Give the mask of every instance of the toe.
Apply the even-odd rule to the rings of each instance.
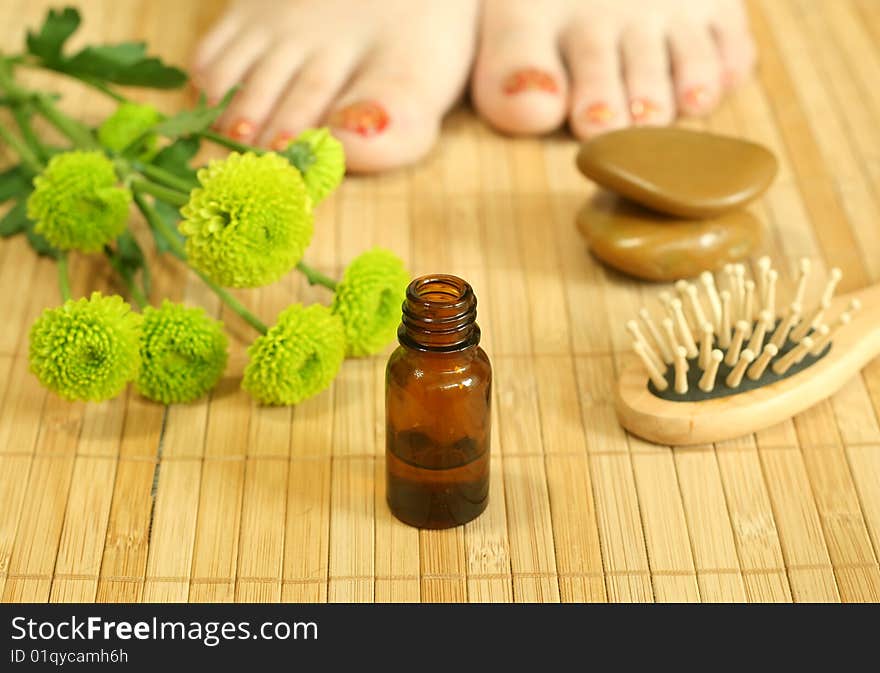
[[[583,20],[572,23],[564,36],[563,47],[572,80],[572,89],[569,122],[572,131],[578,138],[585,139],[610,130],[628,125],[630,120],[623,81],[621,75],[621,64],[617,34],[610,26],[600,25],[594,21]]]
[[[621,39],[621,51],[629,111],[632,123],[636,125],[663,125],[671,122],[675,114],[675,108],[668,53],[664,34],[660,22],[644,21],[633,25],[624,30]]]
[[[347,168],[357,172],[375,172],[411,163],[425,155],[436,140],[443,110],[414,95],[417,81],[396,78],[392,80],[368,72],[356,80],[334,103],[325,121],[345,147]]]
[[[260,137],[260,143],[273,149],[283,149],[291,139],[307,128],[316,126],[353,71],[357,54],[335,49],[323,51],[313,56],[303,65],[281,97],[265,126]]]
[[[364,60],[357,75],[332,104],[326,122],[345,146],[348,169],[360,172],[371,172],[393,168],[414,162],[424,156],[435,142],[443,115],[461,93],[465,81],[469,51],[455,50],[451,52],[443,42],[433,39],[434,30],[430,25],[413,25],[409,36],[396,36],[377,40],[377,49]]]
[[[707,114],[717,105],[722,91],[721,80],[721,65],[717,48],[709,30],[688,22],[679,22],[669,28],[669,46],[671,54],[675,93],[678,110],[681,114],[697,116]]]
[[[206,34],[200,42],[193,57],[193,73],[197,80],[210,63],[214,61],[224,48],[240,30],[242,24],[241,19],[237,12],[233,10],[226,13]]]
[[[741,3],[735,2],[730,4],[728,9],[722,13],[713,28],[721,65],[723,85],[729,88],[735,87],[747,78],[755,66],[757,51],[748,24],[748,20]]]
[[[515,134],[538,134],[551,131],[560,126],[565,116],[567,93],[567,79],[558,51],[558,21],[546,13],[536,13],[529,4],[511,0],[505,0],[504,11],[486,11],[482,28],[481,43],[472,81],[472,94],[475,106],[483,117],[498,130]]]
[[[217,124],[218,128],[241,141],[252,142],[263,125],[296,71],[303,58],[302,52],[294,41],[287,41],[271,48],[252,68],[250,73],[233,100]]]
[[[220,99],[229,89],[243,80],[250,69],[272,45],[267,40],[266,36],[259,31],[253,30],[248,30],[233,37],[230,42],[216,58],[204,68],[203,73],[200,79],[202,88],[209,100],[215,101]]]

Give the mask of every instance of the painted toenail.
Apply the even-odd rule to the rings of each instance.
[[[255,129],[254,123],[246,119],[239,119],[229,128],[228,135],[234,139],[241,140],[249,137],[254,133]]]
[[[295,136],[291,133],[287,132],[280,132],[275,137],[271,143],[271,148],[276,151],[282,151],[286,149]]]
[[[334,127],[354,132],[365,137],[374,136],[384,131],[389,123],[389,116],[383,107],[376,102],[364,101],[351,104],[336,111],[330,118],[330,124]]]
[[[684,100],[687,106],[693,110],[702,110],[710,103],[710,96],[708,90],[703,86],[697,86],[689,89],[684,93]]]
[[[586,108],[585,113],[588,123],[595,125],[605,125],[615,118],[615,113],[604,101],[592,104]]]
[[[636,98],[631,100],[630,105],[630,112],[633,120],[637,123],[645,123],[661,111],[661,107],[651,100],[646,98]]]
[[[518,71],[510,75],[504,83],[503,89],[505,93],[509,95],[518,94],[527,91],[541,91],[554,94],[559,93],[559,87],[555,78],[550,74],[545,71],[534,68],[527,68]]]

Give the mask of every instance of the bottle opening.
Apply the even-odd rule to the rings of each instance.
[[[403,317],[398,336],[402,344],[424,350],[445,351],[458,350],[478,343],[480,333],[476,321],[477,300],[470,285],[464,280],[453,275],[438,274],[418,277],[409,284],[402,309]]]

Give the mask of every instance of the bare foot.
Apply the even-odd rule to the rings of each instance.
[[[214,100],[239,81],[244,85],[220,121],[221,130],[241,140],[278,148],[306,127],[328,124],[345,146],[349,169],[373,172],[413,162],[425,154],[434,143],[442,117],[462,92],[473,57],[478,7],[475,0],[237,0],[200,44],[195,60],[195,81]]]
[[[538,134],[554,130],[567,119],[572,130],[580,138],[633,124],[667,124],[678,115],[703,115],[715,108],[724,92],[747,76],[755,62],[755,50],[741,0],[543,0],[540,5],[532,0],[484,0],[478,55],[471,84],[473,98],[480,114],[496,128],[514,134]]]

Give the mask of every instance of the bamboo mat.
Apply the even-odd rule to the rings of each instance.
[[[228,320],[233,337],[229,374],[209,402],[164,408],[131,394],[101,405],[68,404],[44,392],[26,370],[27,328],[42,308],[59,302],[52,263],[35,259],[21,239],[0,242],[0,593],[4,601],[869,601],[880,600],[880,360],[828,401],[777,427],[724,444],[679,450],[647,444],[620,431],[611,405],[616,373],[629,357],[623,322],[663,287],[642,285],[601,267],[589,257],[573,225],[574,213],[592,190],[574,169],[575,142],[565,136],[516,141],[495,136],[465,110],[448,118],[440,144],[425,164],[381,177],[351,179],[321,208],[308,261],[333,274],[366,248],[380,243],[404,257],[413,273],[448,271],[470,279],[480,300],[484,342],[496,369],[491,503],[486,514],[464,528],[420,532],[394,521],[384,502],[383,357],[347,361],[331,390],[293,409],[259,409],[238,387],[246,345],[254,336],[172,260],[159,260],[155,294],[201,304]],[[762,0],[750,5],[761,56],[761,72],[707,121],[688,124],[756,139],[772,148],[782,163],[777,183],[753,209],[767,227],[763,252],[772,256],[789,287],[798,257],[809,254],[824,272],[833,265],[845,269],[844,291],[880,281],[880,4],[874,0]],[[139,37],[172,61],[184,63],[196,39],[220,9],[219,5],[166,0],[84,1],[85,39],[117,40]],[[291,301],[330,300],[292,275],[275,286],[238,295],[268,322]],[[44,2],[3,0],[0,36],[4,47],[18,48],[25,26],[39,22]],[[105,265],[78,257],[74,263],[75,292],[112,288]],[[109,111],[106,102],[77,87],[64,99],[67,108],[96,121]],[[148,97],[167,110],[183,102],[183,93]]]

